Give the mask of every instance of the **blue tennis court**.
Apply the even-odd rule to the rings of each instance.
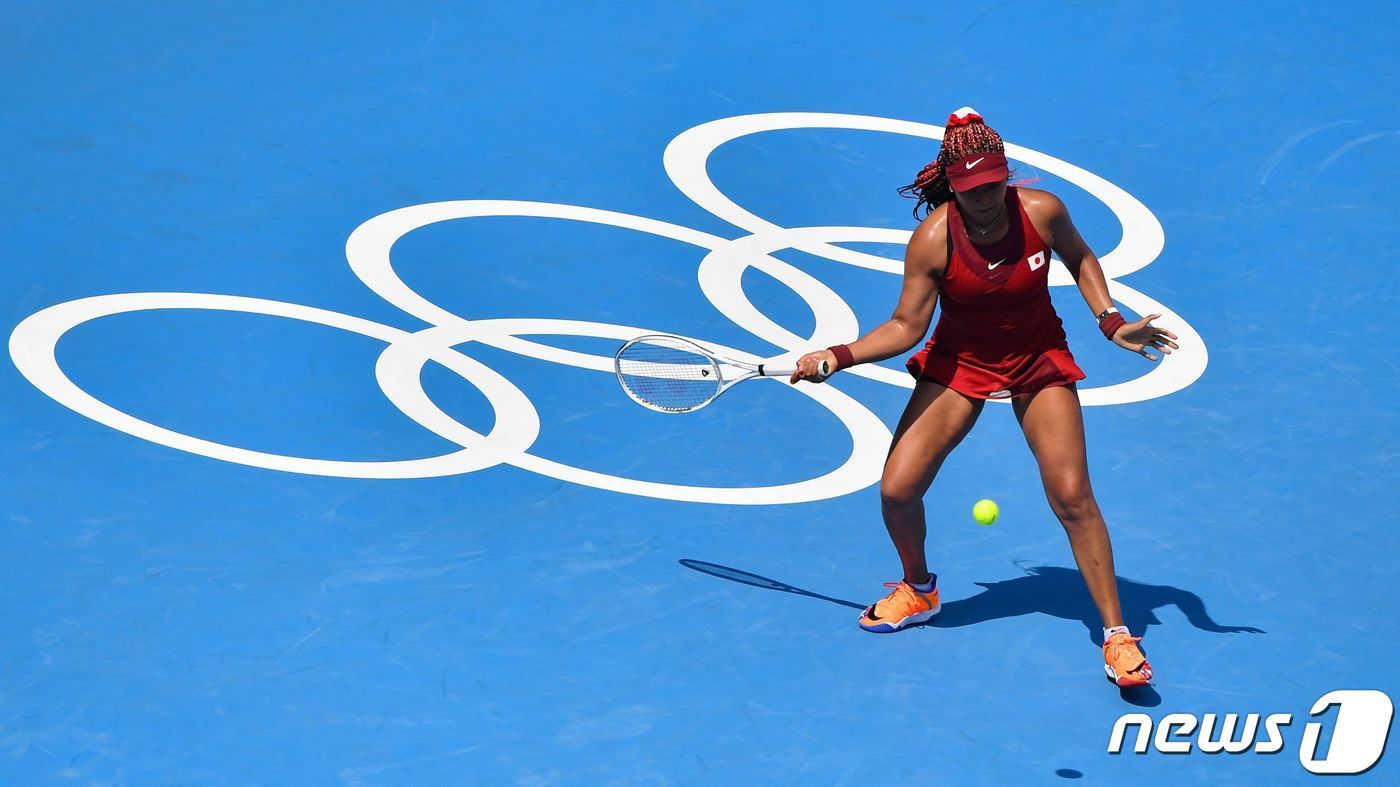
[[[1400,629],[1390,607],[1400,553],[1400,431],[1390,402],[1400,388],[1400,279],[1386,257],[1400,236],[1390,177],[1400,163],[1400,67],[1393,10],[1378,3],[1096,4],[768,4],[330,3],[218,4],[10,3],[0,29],[3,156],[0,316],[9,356],[0,364],[4,638],[0,638],[0,782],[7,784],[710,784],[1297,783],[1369,759],[1358,784],[1400,780],[1389,739]],[[1126,315],[1160,314],[1183,348],[1155,366],[1104,341],[1066,269],[1054,262],[1051,293],[1080,366],[1091,475],[1112,536],[1124,612],[1158,673],[1151,687],[1121,691],[1103,679],[1100,623],[1010,407],[991,403],[927,494],[929,564],[938,574],[944,609],[931,624],[886,637],[861,632],[855,619],[902,570],[880,517],[880,467],[913,384],[900,358],[839,373],[825,386],[746,382],[693,415],[650,413],[620,391],[611,356],[630,336],[677,333],[749,358],[791,357],[855,337],[888,318],[897,298],[913,203],[897,194],[935,154],[950,110],[974,105],[1005,138],[1016,176],[1061,196],[1101,261]],[[1189,727],[1208,716],[1259,714],[1256,747],[1213,755]],[[978,527],[970,509],[982,497],[1000,504],[998,522]],[[1264,719],[1288,713],[1271,755]]]

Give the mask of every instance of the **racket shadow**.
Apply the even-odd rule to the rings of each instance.
[[[827,596],[792,586],[782,582],[727,566],[690,559],[680,559],[679,563],[688,568],[706,574],[727,580],[768,590],[779,591],[826,601],[859,610],[864,610],[866,605]]]

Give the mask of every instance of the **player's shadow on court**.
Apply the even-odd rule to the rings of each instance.
[[[1093,644],[1103,646],[1101,620],[1078,571],[1056,566],[1021,566],[1026,576],[990,583],[976,582],[984,591],[970,597],[951,601],[944,598],[940,614],[925,625],[934,628],[957,628],[999,619],[1039,613],[1082,622]],[[1157,608],[1175,606],[1200,630],[1215,633],[1266,633],[1255,627],[1221,625],[1210,616],[1201,597],[1174,586],[1149,584],[1118,577],[1118,586],[1121,603],[1125,611],[1125,625],[1139,637],[1152,625],[1162,624],[1155,614]],[[742,570],[696,560],[682,559],[680,563],[687,568],[724,579],[760,588],[805,596],[860,610],[868,605],[822,595]],[[1134,704],[1155,706],[1161,699],[1148,687],[1134,691],[1124,691],[1124,698]]]
[[[1056,566],[1021,567],[1026,576],[992,583],[976,582],[984,591],[968,598],[943,602],[941,613],[928,626],[938,628],[958,628],[998,619],[1038,613],[1081,622],[1095,645],[1102,646],[1101,620],[1078,571]],[[1214,633],[1266,633],[1260,629],[1248,626],[1230,626],[1219,624],[1209,615],[1201,598],[1195,594],[1172,586],[1146,584],[1118,576],[1119,596],[1125,611],[1125,623],[1131,631],[1140,634],[1150,626],[1162,624],[1155,614],[1157,607],[1175,606],[1199,629]],[[679,563],[690,569],[742,584],[814,598],[863,611],[867,605],[822,595],[762,576],[722,565],[683,558]]]
[[[1038,613],[1081,622],[1095,645],[1102,646],[1102,626],[1100,617],[1077,570],[1052,566],[1021,567],[1026,576],[991,583],[976,582],[984,591],[968,598],[944,602],[940,614],[928,625],[938,628],[953,628],[978,624],[991,620]],[[1217,623],[1209,614],[1202,599],[1194,593],[1172,586],[1147,584],[1121,577],[1117,577],[1120,600],[1125,614],[1125,625],[1136,635],[1141,635],[1151,626],[1163,623],[1155,614],[1156,608],[1176,606],[1196,628],[1213,633],[1266,633],[1260,629],[1249,626],[1230,626]]]

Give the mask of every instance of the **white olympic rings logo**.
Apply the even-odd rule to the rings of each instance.
[[[510,216],[543,217],[613,226],[677,240],[706,250],[697,272],[704,295],[735,324],[792,354],[857,338],[860,329],[850,305],[822,282],[771,254],[791,248],[852,265],[897,274],[903,273],[899,262],[829,244],[841,242],[908,243],[911,231],[864,227],[778,227],[736,205],[710,181],[705,167],[711,153],[728,141],[764,131],[812,128],[867,130],[941,140],[943,127],[869,116],[807,113],[771,113],[727,118],[697,126],[676,137],[665,150],[664,165],[673,183],[702,209],[750,233],[732,240],[655,219],[565,204],[498,200],[465,200],[414,205],[380,214],[357,227],[347,239],[346,256],[352,270],[377,296],[433,327],[413,332],[329,310],[258,298],[208,293],[154,292],[103,295],[60,303],[29,316],[12,332],[8,349],[18,369],[38,389],[61,404],[99,423],[157,444],[224,461],[288,472],[354,478],[419,478],[461,474],[504,463],[562,480],[628,494],[683,501],[734,504],[778,504],[834,498],[877,482],[891,435],[885,424],[867,408],[831,384],[793,387],[830,410],[851,433],[851,453],[839,467],[821,476],[793,483],[758,487],[687,486],[608,475],[538,457],[528,452],[540,431],[540,418],[531,400],[509,379],[454,348],[473,341],[533,358],[613,374],[612,358],[562,349],[521,338],[533,335],[569,335],[623,340],[658,329],[574,320],[544,319],[472,319],[444,310],[409,287],[392,268],[389,251],[399,239],[422,226],[459,219]],[[312,322],[386,342],[374,369],[377,382],[389,401],[425,428],[461,447],[437,457],[379,462],[338,461],[265,453],[213,442],[163,428],[106,405],[73,383],[57,364],[54,351],[62,335],[80,324],[109,315],[163,309],[192,309],[242,312]],[[1062,177],[1101,199],[1124,225],[1121,243],[1101,259],[1113,298],[1139,313],[1160,313],[1180,338],[1181,348],[1135,380],[1081,391],[1084,405],[1124,404],[1162,396],[1189,386],[1204,373],[1208,356],[1202,339],[1181,316],[1114,279],[1150,264],[1163,249],[1164,235],[1155,217],[1131,195],[1093,174],[1048,155],[1007,144],[1007,156]],[[428,398],[419,376],[430,359],[464,378],[485,396],[496,414],[493,429],[482,435],[450,417]],[[742,292],[741,276],[748,267],[755,267],[787,286],[811,307],[817,322],[811,337],[797,336],[759,312]],[[848,372],[909,389],[915,383],[905,372],[867,364]],[[710,347],[743,360],[760,360],[759,356],[706,341]],[[1057,260],[1049,282],[1054,286],[1074,283]]]

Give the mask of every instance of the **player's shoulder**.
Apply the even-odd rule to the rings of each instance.
[[[1044,190],[1025,187],[1017,187],[1017,193],[1024,209],[1034,217],[1042,217],[1046,219],[1052,219],[1068,212],[1062,200],[1052,193]]]
[[[948,228],[949,202],[944,202],[933,209],[921,222],[914,232],[912,240],[924,243],[933,241],[944,242]]]
[[[925,217],[914,231],[906,252],[906,270],[921,269],[933,274],[941,276],[947,264],[948,226],[948,202],[936,207]]]

